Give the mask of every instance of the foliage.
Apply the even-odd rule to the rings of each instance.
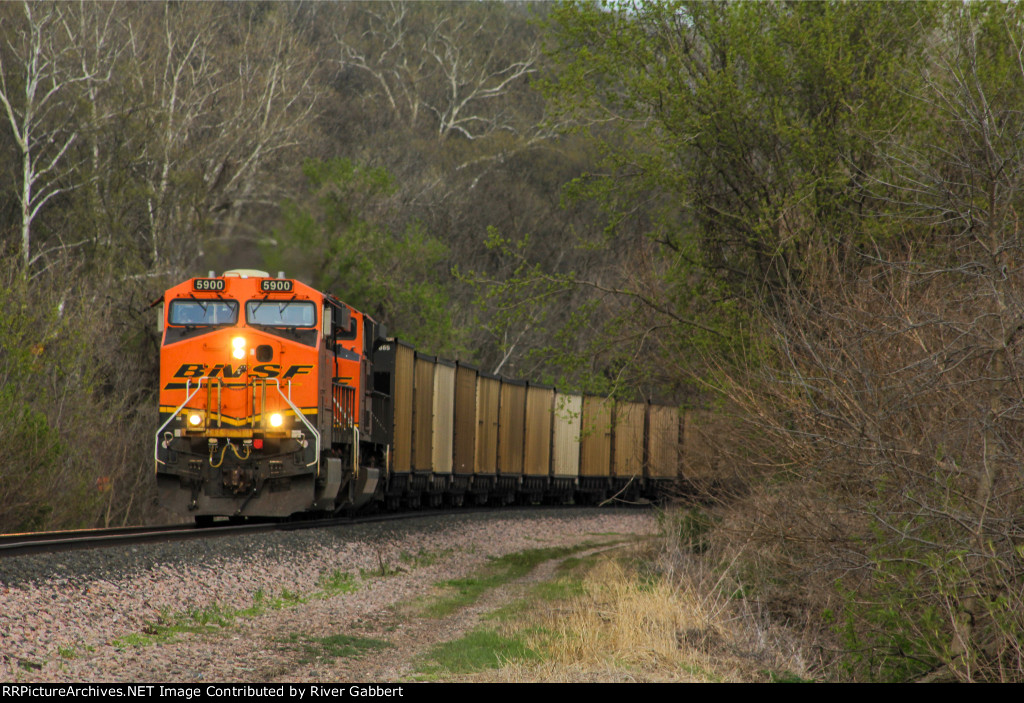
[[[843,258],[889,234],[883,221],[868,229],[860,214],[875,207],[884,193],[865,193],[864,179],[873,175],[879,158],[878,138],[898,125],[913,131],[923,110],[911,97],[913,82],[905,68],[918,59],[931,20],[928,8],[888,3],[842,5],[835,3],[742,3],[722,4],[667,2],[626,5],[568,3],[553,13],[551,25],[561,70],[546,83],[547,92],[602,145],[603,169],[575,183],[575,197],[597,198],[609,214],[612,233],[627,227],[634,216],[645,218],[639,231],[673,253],[674,279],[700,275],[707,295],[758,301],[782,293],[791,282],[799,283],[813,259],[833,251]]]
[[[559,118],[595,144],[600,160],[569,186],[569,201],[594,203],[603,211],[604,233],[576,231],[558,257],[550,257],[528,237],[491,231],[487,244],[507,265],[499,278],[479,269],[470,274],[488,328],[510,356],[523,331],[537,325],[548,333],[525,356],[542,359],[556,382],[610,394],[686,398],[695,404],[712,402],[699,394],[703,355],[728,360],[765,358],[762,310],[783,300],[789,287],[805,285],[818,261],[834,255],[856,267],[858,254],[892,238],[898,230],[888,218],[866,219],[863,213],[884,210],[891,195],[877,176],[884,168],[879,139],[900,124],[911,130],[925,110],[910,97],[915,82],[905,68],[923,52],[923,35],[933,20],[927,9],[886,4],[606,3],[559,4],[548,17],[549,55],[556,66],[541,83]]]
[[[743,498],[722,511],[707,553],[747,565],[749,591],[781,618],[793,618],[795,597],[811,613],[842,612],[843,661],[856,678],[901,679],[924,676],[965,680],[1018,680],[1020,649],[1019,515],[1021,278],[1019,221],[1024,163],[1020,98],[1021,9],[1014,5],[664,2],[625,4],[566,3],[551,13],[552,52],[561,69],[547,80],[546,92],[602,151],[602,168],[574,183],[570,194],[598,202],[607,216],[609,242],[652,243],[657,267],[623,269],[622,279],[638,270],[660,294],[644,307],[661,315],[663,361],[723,397],[748,428],[731,442],[747,472]],[[717,314],[726,344],[706,344],[682,323],[710,324]]]
[[[4,497],[0,518],[0,530],[9,531],[55,528],[99,520],[109,508],[114,487],[133,484],[133,474],[108,465],[119,448],[106,449],[101,438],[116,435],[119,427],[131,426],[135,419],[132,415],[118,417],[121,400],[107,394],[105,368],[97,363],[94,348],[97,329],[86,322],[97,312],[88,305],[88,290],[81,287],[66,289],[61,281],[37,282],[31,286],[15,266],[1,273],[0,288],[0,444],[3,470],[0,474],[0,492]]]
[[[418,346],[448,353],[457,348],[443,273],[447,250],[441,242],[427,234],[419,223],[410,224],[399,234],[373,222],[375,212],[394,191],[393,181],[383,169],[360,167],[345,159],[334,159],[329,161],[307,160],[303,167],[311,197],[306,207],[287,200],[283,206],[284,225],[275,234],[275,244],[263,246],[265,260],[271,268],[287,270],[293,275],[311,265],[311,283],[319,289],[333,292],[346,302],[388,324],[390,334],[397,335]]]

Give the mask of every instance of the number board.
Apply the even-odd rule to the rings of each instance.
[[[202,279],[194,279],[193,284],[193,289],[196,291],[224,291],[226,285],[224,279],[212,279],[204,278]]]
[[[261,292],[291,292],[293,288],[293,281],[282,279],[262,279],[260,282],[260,288]]]

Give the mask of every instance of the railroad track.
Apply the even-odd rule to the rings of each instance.
[[[212,526],[198,528],[190,524],[169,525],[148,527],[127,527],[13,534],[0,534],[0,557],[33,554],[42,554],[139,544],[216,538],[245,534],[312,529],[328,527],[397,521],[408,519],[486,511],[493,508],[460,509],[457,513],[440,510],[420,510],[388,514],[295,521],[273,521],[236,524],[216,523]]]

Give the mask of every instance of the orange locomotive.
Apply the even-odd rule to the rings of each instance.
[[[251,270],[234,270],[217,277],[194,278],[166,291],[161,301],[160,424],[155,443],[156,472],[160,504],[181,515],[192,514],[200,524],[217,516],[287,516],[300,511],[332,511],[363,505],[372,498],[387,461],[387,426],[374,421],[371,358],[373,346],[384,331],[375,321],[333,297],[295,280]]]
[[[292,279],[251,270],[234,270],[217,277],[194,278],[168,290],[161,300],[160,424],[154,443],[159,502],[173,512],[207,523],[215,516],[283,517],[304,512],[334,512],[376,504],[391,509],[400,505],[531,502],[598,502],[610,496],[655,498],[679,477],[681,432],[678,411],[672,407],[614,401],[490,375],[472,366],[424,355],[397,339],[387,338],[383,326],[334,297]]]

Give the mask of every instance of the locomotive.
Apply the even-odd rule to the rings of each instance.
[[[614,494],[627,498],[653,498],[679,475],[680,420],[676,408],[645,403],[623,403],[487,374],[470,365],[429,356],[388,335],[385,326],[333,296],[280,274],[241,269],[186,281],[167,290],[157,302],[161,335],[159,420],[154,453],[159,503],[173,512],[208,524],[215,517],[285,517],[305,513],[333,513],[364,508],[496,502],[597,501]]]

